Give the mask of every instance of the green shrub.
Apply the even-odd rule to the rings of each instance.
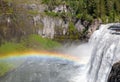
[[[22,43],[27,47],[33,49],[43,49],[47,50],[48,49],[52,49],[60,46],[60,44],[58,42],[54,41],[53,41],[50,39],[46,38],[42,38],[41,36],[33,34],[33,35],[28,36],[28,38],[24,39],[23,39]]]
[[[0,77],[3,76],[8,72],[13,69],[14,69],[15,65],[14,67],[14,64],[6,62],[7,61],[0,61]]]
[[[18,43],[6,42],[0,46],[0,54],[4,54],[12,52],[16,51],[14,52],[21,51],[25,50],[25,48],[22,44]]]
[[[69,24],[69,33],[71,33],[71,32],[75,31],[75,26],[71,21]]]
[[[0,54],[5,54],[13,52],[19,52],[29,50],[33,49],[31,50],[37,50],[35,49],[40,50],[46,50],[55,49],[56,47],[60,47],[60,43],[57,42],[47,38],[42,38],[41,36],[34,34],[32,35],[27,36],[29,37],[24,37],[19,43],[7,42],[6,42],[0,46]]]
[[[7,73],[11,71],[19,66],[26,61],[22,59],[14,60],[4,59],[0,59],[0,77],[5,75]]]
[[[60,14],[50,11],[46,11],[45,14],[52,17],[56,17]]]
[[[28,14],[32,15],[36,15],[40,13],[36,10],[30,10],[29,9]]]

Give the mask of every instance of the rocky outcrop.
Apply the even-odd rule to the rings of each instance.
[[[68,23],[65,23],[62,19],[58,18],[54,18],[47,16],[45,16],[45,18],[44,16],[42,20],[43,24],[43,35],[46,37],[52,38],[53,39],[55,34],[58,34],[57,29],[59,31],[59,28],[64,29],[64,31],[63,29],[61,33],[63,34],[64,34],[68,31],[66,30],[68,27]],[[56,29],[56,30],[55,31],[55,29]],[[59,33],[59,34],[60,34],[60,33]]]
[[[114,64],[110,73],[108,80],[108,82],[120,82],[120,62],[118,62]]]
[[[68,10],[66,5],[60,5],[54,9],[53,12],[57,13],[61,13],[69,11]]]
[[[90,37],[93,33],[93,32],[97,30],[102,22],[103,21],[99,19],[95,19],[91,24],[89,27],[88,32],[88,37]]]
[[[84,30],[85,28],[86,27],[82,25],[81,20],[77,20],[79,21],[75,24],[76,29],[80,32]]]
[[[100,21],[99,20],[95,20],[92,24],[89,24],[89,22],[84,20],[85,21],[81,21],[81,19],[75,19],[75,21],[73,17],[73,20],[68,17],[66,17],[65,13],[69,12],[69,8],[64,4],[63,5],[61,4],[57,6],[52,10],[48,10],[49,9],[47,5],[40,3],[22,3],[15,5],[17,4],[13,2],[10,6],[7,6],[11,9],[13,9],[11,14],[11,11],[10,14],[7,13],[0,15],[0,43],[4,40],[9,40],[14,39],[14,37],[19,38],[23,36],[25,36],[31,34],[38,34],[43,37],[47,37],[53,39],[56,37],[54,36],[62,36],[66,35],[68,37],[76,36],[78,40],[79,39],[81,38],[78,36],[88,36],[88,35],[90,36],[96,29],[99,25]],[[76,28],[74,32],[72,28],[71,34],[72,32],[73,34],[74,35],[70,35],[69,31],[70,31],[70,25],[71,21],[73,25],[72,27]],[[53,16],[49,15],[49,13],[55,14],[61,14],[64,16]],[[85,31],[86,31],[86,28],[88,29],[87,31],[89,31],[89,34],[87,35],[86,32],[83,34],[81,33]],[[48,14],[46,14],[46,10],[48,13]],[[70,13],[72,13],[71,11]],[[79,33],[76,33],[77,32]],[[18,40],[19,42],[19,39]]]
[[[32,15],[33,19],[33,23],[35,27],[39,28],[37,31],[37,33],[43,37],[47,37],[53,39],[55,35],[60,34],[60,33],[63,34],[63,35],[66,34],[68,28],[69,22],[64,21],[62,18],[58,17],[53,17],[45,14],[45,9],[46,11],[47,7],[48,6],[41,4],[38,5],[34,4],[29,5],[31,4],[27,5],[26,6],[26,7],[28,10],[37,11],[35,10],[39,11],[36,15]],[[53,9],[54,12],[58,12],[58,10],[64,11],[60,9],[64,9],[64,6],[58,6],[60,7],[56,7],[54,11]],[[62,29],[61,33],[59,30],[59,29]]]
[[[66,20],[60,17],[54,17],[47,15],[45,15],[45,11],[49,8],[47,6],[42,4],[38,5],[32,4],[31,5],[29,4],[27,8],[30,10],[36,10],[40,12],[38,14],[33,16],[33,20],[34,26],[41,25],[42,25],[42,29],[41,30],[40,28],[37,33],[44,37],[47,37],[52,39],[55,37],[53,36],[59,35],[63,35],[67,34],[67,33],[69,30],[69,26],[70,20]],[[85,29],[88,29],[88,34],[84,35],[85,36],[90,37],[93,32],[97,29],[101,22],[101,20],[96,19],[91,23],[87,21],[86,20],[82,21],[80,20],[81,19],[77,20],[77,22],[73,22],[74,25],[76,30],[77,30],[77,31],[82,33]],[[51,11],[47,11],[49,12],[60,13],[66,13],[70,10],[68,10],[66,5],[59,5],[58,7],[54,7],[56,8]],[[44,16],[43,14],[44,12]],[[39,28],[39,26],[37,27]]]

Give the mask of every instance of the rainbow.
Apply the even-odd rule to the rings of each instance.
[[[67,54],[63,54],[55,52],[51,52],[39,51],[28,51],[26,52],[17,52],[9,54],[0,54],[0,59],[15,58],[13,57],[17,58],[16,57],[18,58],[23,57],[28,57],[32,56],[43,57],[48,58],[46,57],[52,58],[56,58],[70,61],[76,62],[80,62],[80,59],[78,57],[69,55]]]

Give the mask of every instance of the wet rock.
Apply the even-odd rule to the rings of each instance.
[[[108,82],[120,82],[120,62],[118,62],[114,64],[110,73],[109,77],[108,78]]]

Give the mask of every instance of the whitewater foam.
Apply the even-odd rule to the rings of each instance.
[[[107,82],[108,77],[113,64],[118,61],[119,61],[120,57],[120,36],[115,33],[113,34],[109,28],[109,27],[114,26],[119,26],[120,28],[120,24],[118,23],[113,23],[111,24],[106,24],[102,25],[99,27],[100,29],[95,31],[91,37],[89,41],[89,42],[91,45],[93,49],[92,50],[90,61],[86,65],[84,69],[79,71],[80,72],[79,75],[73,78],[72,77],[73,82]]]

